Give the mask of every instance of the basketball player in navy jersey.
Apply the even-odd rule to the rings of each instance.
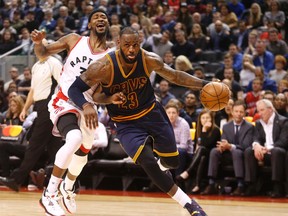
[[[61,75],[59,85],[61,89],[53,95],[49,104],[50,118],[54,124],[53,131],[54,135],[65,137],[65,144],[59,150],[56,155],[52,174],[47,187],[44,191],[40,200],[40,205],[44,208],[46,213],[50,215],[65,215],[64,211],[59,204],[58,187],[65,207],[68,212],[72,213],[76,212],[76,206],[74,188],[74,184],[77,177],[81,172],[87,161],[87,155],[92,146],[95,130],[90,128],[86,127],[83,111],[84,107],[78,107],[68,99],[68,90],[70,86],[74,81],[76,77],[86,70],[89,64],[98,59],[104,56],[107,52],[112,51],[107,48],[106,37],[109,30],[109,22],[108,17],[105,11],[98,9],[90,13],[88,26],[90,33],[89,37],[79,35],[74,33],[66,35],[57,41],[46,46],[43,45],[42,40],[45,36],[43,32],[35,30],[30,34],[35,45],[34,48],[35,52],[38,57],[44,57],[66,50],[68,53]],[[85,96],[88,101],[93,102],[92,96],[93,90],[85,92]],[[68,172],[63,182],[62,177],[68,168]]]
[[[146,51],[140,48],[140,42],[138,32],[130,27],[126,27],[121,31],[119,44],[120,49],[109,53],[104,57],[96,61],[89,66],[86,72],[80,75],[69,88],[68,93],[71,100],[80,107],[86,107],[84,114],[87,126],[93,127],[97,121],[97,114],[90,103],[85,100],[83,93],[98,82],[101,88],[100,93],[94,93],[93,98],[96,102],[107,103],[108,112],[116,127],[117,135],[126,152],[136,163],[140,164],[147,174],[158,187],[169,195],[182,206],[187,209],[190,215],[199,216],[207,215],[198,204],[180,189],[166,171],[176,168],[179,162],[178,155],[173,129],[163,107],[156,101],[153,89],[149,80],[150,73],[154,71],[164,78],[173,83],[194,89],[200,90],[208,81],[202,80],[190,75],[185,72],[175,70],[164,64],[162,59],[156,54]],[[158,161],[154,158],[153,151],[158,154],[160,159]],[[118,100],[122,102],[121,104],[111,104],[112,101]],[[122,95],[117,95],[118,99],[113,95],[121,91]]]

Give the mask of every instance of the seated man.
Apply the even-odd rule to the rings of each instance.
[[[245,180],[249,186],[245,192],[245,195],[248,196],[255,194],[255,185],[257,178],[259,165],[271,165],[272,172],[273,190],[270,196],[275,198],[283,196],[283,188],[285,169],[285,155],[288,148],[288,138],[287,134],[288,128],[288,119],[280,115],[276,112],[272,102],[266,99],[260,99],[256,104],[257,110],[261,119],[256,122],[255,132],[252,146],[245,150]]]
[[[232,193],[232,195],[237,196],[242,195],[244,192],[244,154],[244,150],[252,144],[253,140],[253,132],[254,128],[252,124],[244,120],[245,112],[246,107],[243,101],[236,101],[232,108],[232,113],[233,121],[229,122],[223,126],[223,132],[221,137],[221,141],[218,142],[217,147],[213,148],[210,153],[210,157],[208,170],[209,184],[203,192],[202,195],[215,194],[218,192],[215,185],[215,180],[218,174],[218,168],[220,162],[224,164],[233,164],[234,172],[238,182],[237,187]]]

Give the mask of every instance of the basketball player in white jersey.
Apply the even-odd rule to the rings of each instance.
[[[40,205],[44,208],[46,213],[50,215],[65,215],[64,211],[59,204],[58,189],[63,197],[62,200],[66,210],[70,213],[76,212],[75,194],[73,189],[75,181],[84,166],[87,162],[87,155],[92,146],[94,133],[93,126],[87,127],[85,121],[82,110],[95,108],[91,95],[93,92],[92,88],[85,93],[85,99],[90,102],[85,104],[81,107],[77,107],[73,102],[69,100],[67,92],[70,86],[79,75],[86,70],[89,64],[102,57],[111,50],[107,48],[106,41],[106,36],[109,30],[109,23],[107,13],[99,9],[92,12],[89,17],[88,27],[90,30],[90,37],[82,36],[73,33],[63,37],[57,41],[46,46],[41,43],[46,33],[35,30],[30,34],[35,45],[34,50],[38,57],[46,56],[60,52],[64,50],[68,51],[68,56],[64,65],[60,79],[60,89],[52,98],[49,104],[50,117],[54,125],[53,134],[64,137],[66,141],[56,154],[55,161],[51,177],[47,188],[44,192],[40,201]],[[63,182],[62,177],[68,168],[68,172]],[[93,124],[97,125],[97,118]]]

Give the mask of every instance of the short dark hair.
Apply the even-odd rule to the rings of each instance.
[[[244,101],[245,100],[239,100],[235,101],[232,107],[233,108],[236,106],[243,106],[245,111],[246,109],[246,105]]]
[[[124,28],[120,31],[120,37],[124,34],[135,34],[139,35],[138,31],[133,28],[129,26]]]

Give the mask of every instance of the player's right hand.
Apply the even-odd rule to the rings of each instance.
[[[88,103],[86,104],[88,105],[83,106],[83,114],[85,119],[85,123],[88,128],[92,129],[96,129],[98,125],[98,115],[92,104]]]
[[[40,44],[42,41],[46,36],[46,32],[43,30],[39,31],[35,29],[35,31],[34,29],[31,33],[31,40],[36,44]]]

